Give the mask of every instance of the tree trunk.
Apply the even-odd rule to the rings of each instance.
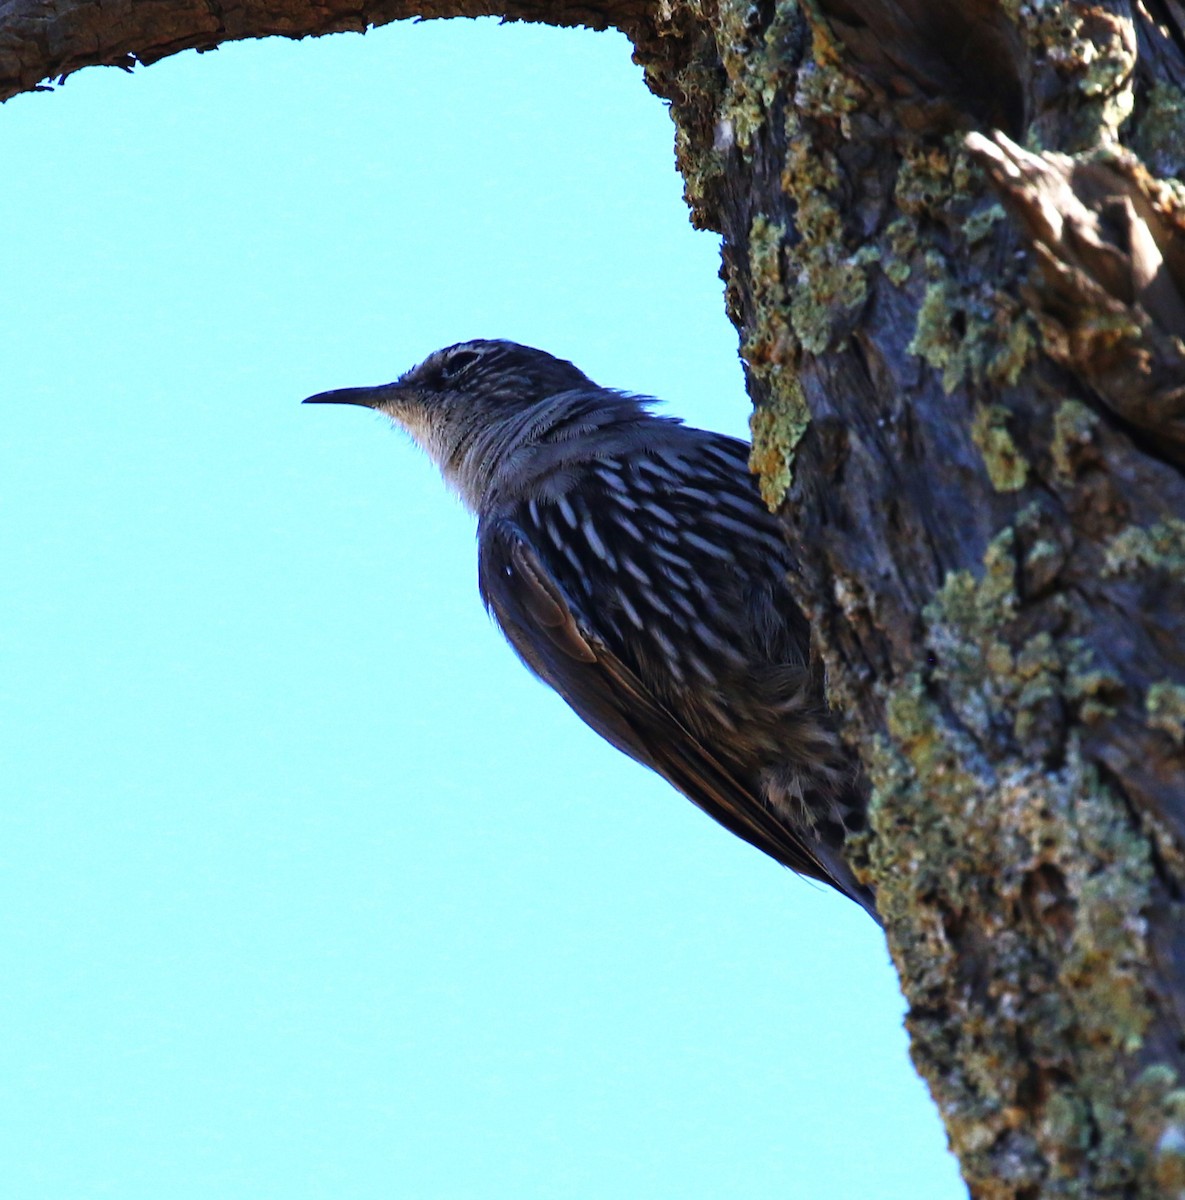
[[[801,554],[797,589],[828,671],[830,693],[873,784],[870,827],[850,857],[874,884],[907,999],[914,1060],[929,1084],[976,1198],[1185,1196],[1185,1087],[1180,1087],[1185,1019],[1185,789],[1185,9],[1179,0],[1083,3],[1060,0],[816,0],[557,4],[254,2],[231,5],[10,0],[0,8],[0,96],[93,62],[128,64],[233,38],[330,32],[410,15],[500,15],[626,30],[653,90],[670,101],[692,220],[723,234],[727,308],[738,329],[754,402],[754,467]]]

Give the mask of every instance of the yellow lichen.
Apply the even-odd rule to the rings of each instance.
[[[1027,479],[1028,463],[1016,446],[1007,427],[1008,410],[1001,405],[980,405],[976,411],[971,430],[973,440],[980,451],[993,486],[998,492],[1012,492],[1023,487]]]
[[[762,392],[767,398],[750,418],[752,441],[750,468],[758,477],[762,497],[772,511],[780,505],[791,483],[794,450],[809,424],[809,413],[796,376],[797,343],[785,317],[786,293],[781,269],[783,229],[759,214],[752,223],[749,240],[749,257],[755,316],[740,351],[751,372],[763,385]]]
[[[1033,761],[1031,743],[1007,740],[1021,714],[1034,720],[1047,702],[1071,709],[1114,683],[1101,671],[1091,679],[1085,654],[1045,633],[1019,637],[1014,536],[1006,529],[987,548],[982,573],[953,572],[926,610],[928,660],[887,691],[885,734],[875,742],[868,763],[874,789],[863,852],[907,993],[915,1062],[930,1082],[974,1195],[990,1196],[1006,1170],[1007,1193],[1058,1194],[1056,1179],[1088,1178],[1120,1194],[1137,1194],[1149,1163],[1132,1142],[1123,1056],[1138,1054],[1149,1019],[1144,918],[1152,875],[1148,844],[1123,802],[1110,792],[1084,757],[1074,731],[1057,752],[1057,765]],[[1035,1072],[1048,1086],[1033,1096]],[[1169,1137],[1158,1124],[1148,1137]],[[972,961],[981,974],[965,974]]]
[[[1185,746],[1185,687],[1177,684],[1162,681],[1152,685],[1147,692],[1145,704],[1149,725],[1166,733],[1180,746]]]
[[[776,390],[773,401],[756,409],[750,417],[752,445],[749,462],[750,469],[758,478],[762,498],[772,512],[780,505],[791,484],[794,450],[809,425],[809,416],[796,379],[788,375]]]
[[[1098,417],[1088,406],[1074,399],[1067,399],[1060,404],[1054,415],[1054,433],[1051,445],[1051,454],[1056,472],[1065,479],[1070,479],[1075,475],[1083,448],[1088,447],[1093,440]]]

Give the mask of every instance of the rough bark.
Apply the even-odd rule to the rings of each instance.
[[[801,553],[797,588],[828,670],[831,693],[873,781],[872,822],[852,859],[875,883],[907,999],[914,1060],[929,1083],[976,1198],[1177,1196],[1185,1193],[1185,924],[1185,478],[1185,9],[1178,0],[963,0],[657,0],[652,4],[343,4],[9,3],[0,5],[0,95],[94,62],[124,64],[236,37],[329,32],[409,15],[486,14],[625,29],[654,91],[670,100],[692,219],[723,234],[727,308],[739,330],[754,404],[754,465]]]
[[[1151,177],[1181,170],[1182,10],[1125,6],[825,2],[818,5],[723,6],[684,31],[681,63],[667,55],[650,75],[673,100],[689,197],[697,219],[724,232],[728,304],[740,331],[755,402],[755,462],[801,553],[800,597],[811,618],[832,691],[874,781],[871,834],[856,852],[875,881],[907,999],[913,1054],[938,1103],[974,1196],[1175,1194],[1184,1179],[1181,1072],[1185,958],[1181,924],[1185,535],[1179,432],[1185,194]]]
[[[202,0],[33,0],[0,0],[0,101],[40,86],[87,66],[106,65],[131,69],[138,64],[149,65],[184,49],[210,50],[227,41],[274,36],[297,38],[347,31],[360,32],[398,19],[494,15],[509,19],[602,29],[615,25],[635,29],[647,7],[643,0],[619,0],[615,3],[574,0],[393,0],[231,0],[226,4]]]

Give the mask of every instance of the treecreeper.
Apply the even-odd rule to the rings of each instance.
[[[426,451],[478,521],[479,590],[485,605],[522,661],[608,742],[664,778],[720,824],[792,870],[837,888],[877,918],[872,892],[855,878],[843,856],[845,837],[863,827],[866,804],[862,777],[826,705],[820,668],[811,661],[809,627],[788,586],[794,556],[749,476],[747,443],[650,412],[651,399],[600,387],[569,362],[510,341],[473,340],[439,350],[391,384],[319,393],[305,402],[359,405],[384,413]]]

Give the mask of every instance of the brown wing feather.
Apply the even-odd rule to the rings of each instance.
[[[755,788],[746,785],[664,707],[636,675],[592,628],[512,523],[493,519],[479,528],[479,583],[484,602],[525,664],[560,695],[579,716],[610,743],[659,774],[726,828],[792,869],[845,890],[805,843],[764,805]]]

